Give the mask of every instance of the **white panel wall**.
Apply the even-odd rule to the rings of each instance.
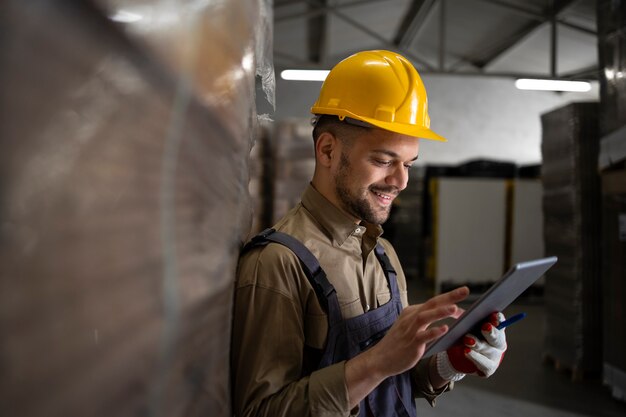
[[[500,278],[504,271],[506,226],[506,179],[466,178],[438,178],[436,225],[436,266],[435,283],[437,290],[442,283],[453,284],[481,284],[493,282]]]
[[[540,180],[536,179],[519,179],[514,182],[513,192],[511,250],[511,264],[539,258],[544,256],[542,196],[543,188]]]
[[[543,228],[543,211],[542,206],[543,188],[540,179],[519,179],[514,181],[513,191],[512,212],[511,243],[511,264],[539,258],[546,256],[544,247]],[[538,286],[543,286],[545,281],[544,276],[533,285]]]

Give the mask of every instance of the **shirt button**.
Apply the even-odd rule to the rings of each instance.
[[[364,311],[369,311],[370,309],[370,308],[369,304],[366,304],[366,310]]]

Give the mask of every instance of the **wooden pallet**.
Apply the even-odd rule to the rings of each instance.
[[[583,369],[579,365],[566,363],[548,354],[544,354],[543,358],[543,362],[546,366],[553,367],[556,372],[567,374],[572,382],[578,383],[587,380],[592,380],[599,379],[600,375],[599,371],[592,371]]]

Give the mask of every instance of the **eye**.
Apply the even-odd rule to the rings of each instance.
[[[378,165],[379,166],[386,167],[391,166],[392,162],[393,161],[387,160],[377,159],[373,159],[374,164]]]

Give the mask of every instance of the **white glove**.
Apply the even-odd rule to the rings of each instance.
[[[436,357],[437,370],[442,378],[454,381],[460,380],[467,374],[474,374],[483,377],[489,377],[497,370],[507,348],[505,330],[496,328],[505,318],[502,313],[493,313],[488,321],[482,325],[481,332],[485,340],[483,341],[470,334],[464,336],[461,343],[455,344],[446,351],[438,353]]]

